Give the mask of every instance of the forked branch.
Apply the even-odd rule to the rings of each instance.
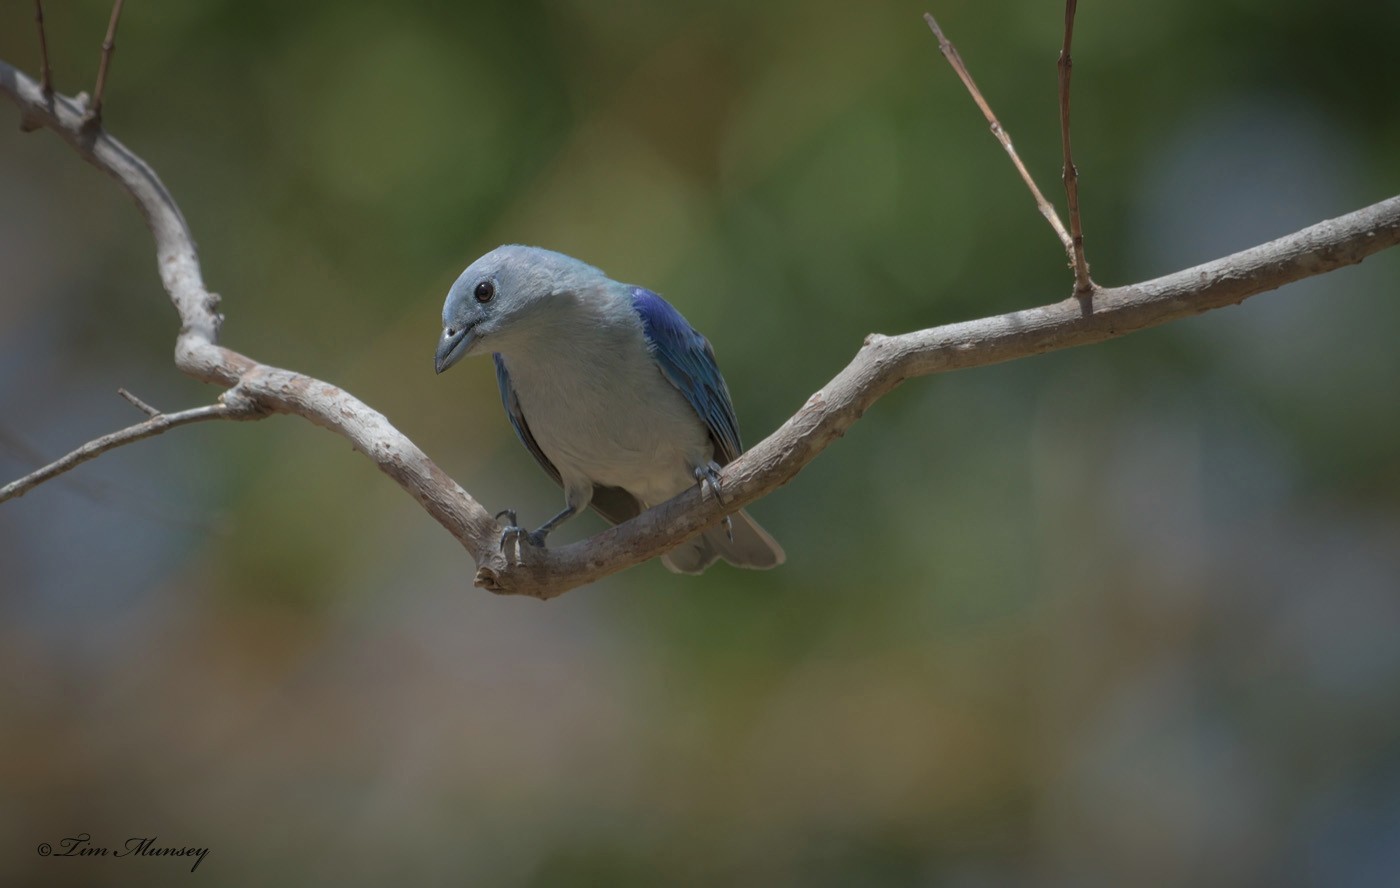
[[[1002,125],[991,107],[977,86],[968,68],[954,45],[946,36],[932,14],[924,13],[924,19],[938,41],[940,51],[952,67],[984,115],[994,136],[1004,148],[1023,181],[1031,192],[1042,215],[1052,227],[1072,262],[1074,250],[1071,236],[1060,219],[1054,207],[1045,197],[1015,150],[1008,132]]]
[[[416,499],[477,561],[476,585],[498,592],[550,598],[658,555],[789,481],[882,397],[908,378],[1001,362],[1103,340],[1231,304],[1282,285],[1356,262],[1400,242],[1400,196],[1222,259],[1139,284],[1096,291],[1092,314],[1072,298],[1028,310],[894,336],[871,334],[848,366],[818,391],[776,431],[722,470],[723,504],[694,488],[590,539],[556,549],[526,550],[527,561],[507,563],[498,547],[502,529],[481,506],[382,416],[348,393],[321,380],[263,364],[217,344],[217,297],[205,290],[195,250],[181,213],[152,169],[105,132],[83,132],[82,108],[70,99],[56,95],[47,103],[39,84],[0,61],[0,90],[29,118],[58,133],[78,155],[115,179],[135,200],[153,234],[160,277],[183,323],[174,352],[178,369],[192,377],[225,387],[224,410],[246,410],[246,419],[273,413],[295,414],[343,436]]]
[[[56,132],[79,156],[117,181],[136,203],[153,235],[159,276],[182,322],[175,349],[175,365],[188,376],[230,389],[247,408],[247,419],[278,413],[295,414],[343,436],[414,497],[426,511],[466,547],[478,563],[500,558],[497,542],[501,528],[486,511],[381,415],[350,394],[319,379],[261,363],[217,344],[219,296],[206,290],[194,244],[179,208],[153,169],[104,130],[87,128],[82,104],[58,94],[45,98],[39,84],[6,63],[0,61],[0,92],[14,102],[27,120]]]

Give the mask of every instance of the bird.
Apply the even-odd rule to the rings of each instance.
[[[612,280],[602,270],[562,253],[538,247],[508,243],[471,262],[449,289],[442,311],[443,329],[435,351],[435,370],[439,375],[468,355],[492,352],[501,401],[516,435],[539,464],[564,490],[566,507],[532,532],[523,531],[511,509],[501,512],[510,522],[500,542],[504,550],[512,540],[542,548],[549,533],[590,506],[610,523],[621,523],[699,483],[719,495],[719,470],[743,452],[735,412],[710,344],[673,306],[652,290]],[[769,569],[785,562],[784,549],[743,510],[662,555],[662,564],[675,573],[698,574],[719,559],[741,568]]]

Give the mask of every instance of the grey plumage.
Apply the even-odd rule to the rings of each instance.
[[[611,522],[622,521],[693,486],[706,471],[728,463],[740,453],[737,425],[728,392],[708,342],[672,307],[653,292],[612,281],[602,271],[558,252],[510,244],[484,255],[465,270],[448,293],[443,312],[444,331],[437,350],[436,367],[439,374],[469,352],[493,351],[502,401],[520,439],[565,492],[566,508],[524,539],[538,546],[562,522],[590,504]],[[768,568],[782,563],[785,556],[776,542],[743,511],[732,515],[732,541],[724,525],[710,529],[663,556],[663,563],[674,572],[699,573],[720,557],[741,567]]]

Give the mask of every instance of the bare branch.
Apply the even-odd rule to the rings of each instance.
[[[1072,68],[1071,48],[1077,0],[1066,0],[1063,46],[1058,62],[1059,96],[1063,160],[1062,179],[1066,191],[1071,233],[1071,259],[1075,276],[1075,294],[1081,298],[1091,295],[1097,287],[1090,277],[1085,251],[1078,194],[1078,172],[1072,158],[1070,134],[1070,87]]]
[[[217,344],[219,297],[205,288],[195,247],[181,212],[155,172],[147,164],[104,131],[85,130],[82,105],[58,93],[46,102],[37,83],[11,66],[0,61],[0,90],[27,116],[60,135],[79,156],[117,181],[136,203],[152,233],[160,278],[182,322],[174,353],[177,369],[196,379],[236,390],[262,412],[297,414],[344,437],[415,498],[427,512],[463,544],[479,564],[494,560],[505,566],[497,544],[502,529],[485,510],[382,415],[343,390],[315,378],[263,364]]]
[[[158,409],[150,405],[124,388],[118,388],[117,392],[122,398],[126,400],[139,410],[151,417],[156,417],[162,415]]]
[[[1074,252],[1071,238],[1053,206],[1045,197],[1035,182],[1014,148],[1008,132],[1004,128],[977,86],[956,48],[947,38],[932,15],[925,12],[924,18],[939,43],[940,51],[955,71],[988,121],[991,132],[1004,148],[1024,182],[1031,191],[1040,212],[1053,228],[1068,256],[1073,260]]]
[[[875,402],[907,379],[954,370],[983,366],[1098,342],[1226,306],[1295,281],[1354,264],[1379,251],[1400,244],[1400,200],[1400,196],[1220,259],[1139,284],[1097,290],[1094,313],[1086,315],[1073,297],[1046,306],[894,336],[871,334],[853,360],[782,426],[722,470],[720,485],[726,499],[722,507],[694,488],[591,539],[556,549],[527,553],[538,560],[501,575],[479,569],[476,584],[495,590],[550,597],[660,554],[691,533],[715,524],[721,514],[747,505],[787,483],[820,452],[846,432]]]
[[[241,404],[218,403],[170,414],[155,414],[145,421],[91,441],[61,458],[27,475],[0,488],[0,503],[22,496],[37,485],[69,471],[79,465],[115,448],[160,434],[172,428],[197,422],[220,419],[243,419],[252,418],[249,405]]]
[[[106,84],[110,62],[116,47],[115,40],[117,28],[125,0],[115,0],[112,11],[106,36],[103,42],[97,78],[91,103],[83,121],[86,126],[100,126]]]
[[[996,363],[1103,340],[1239,302],[1255,294],[1353,263],[1400,243],[1400,196],[1233,255],[1144,283],[1095,291],[1095,312],[1087,315],[1074,297],[1038,308],[894,336],[871,334],[850,364],[776,431],[722,470],[723,503],[695,488],[589,540],[554,549],[525,550],[525,563],[507,563],[498,548],[501,528],[482,507],[379,414],[344,391],[311,377],[265,365],[215,344],[218,326],[217,299],[204,288],[195,251],[178,209],[152,170],[106,133],[82,134],[80,108],[60,95],[46,108],[37,83],[0,61],[0,92],[61,136],[83,158],[116,179],[136,201],[153,233],[161,278],[183,322],[174,357],[180,370],[198,379],[225,386],[251,410],[297,414],[346,438],[410,494],[470,552],[478,565],[476,585],[498,592],[550,598],[658,555],[786,483],[887,393],[908,378]]]

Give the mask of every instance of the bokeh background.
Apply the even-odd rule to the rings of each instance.
[[[189,427],[111,454],[0,508],[0,877],[5,884],[186,883],[179,860],[41,860],[34,847],[85,831],[109,846],[135,835],[212,849],[196,876],[205,884],[746,885],[1387,885],[1400,874],[1400,252],[1230,308],[1098,346],[905,384],[789,485],[752,508],[790,554],[781,571],[677,577],[650,563],[547,604],[481,593],[462,549],[345,442],[294,418]],[[190,219],[210,287],[225,296],[224,342],[259,359],[335,381],[383,412],[491,509],[516,506],[532,523],[554,513],[560,496],[508,430],[488,361],[432,375],[442,295],[464,264],[502,241],[547,244],[665,293],[715,344],[750,444],[767,434],[848,361],[868,331],[891,333],[1056,301],[1071,287],[1061,250],[919,17],[929,5],[899,1],[378,3],[190,0],[127,4],[107,102],[108,126],[158,170]],[[1214,258],[1400,192],[1400,102],[1394,59],[1400,4],[1195,0],[1175,4],[1087,4],[1076,36],[1075,129],[1089,257],[1099,282],[1125,284]],[[21,135],[8,109],[0,124],[0,476],[7,479],[138,417],[117,386],[170,410],[209,402],[218,392],[180,377],[170,361],[177,321],[158,284],[148,236],[126,196],[47,133]],[[937,13],[1047,192],[1060,197],[1055,69],[1062,5],[1044,0],[939,0]],[[61,90],[91,89],[108,5],[50,2],[50,45]],[[0,58],[37,71],[30,3],[0,1]],[[562,532],[575,540],[603,526],[590,516]]]

